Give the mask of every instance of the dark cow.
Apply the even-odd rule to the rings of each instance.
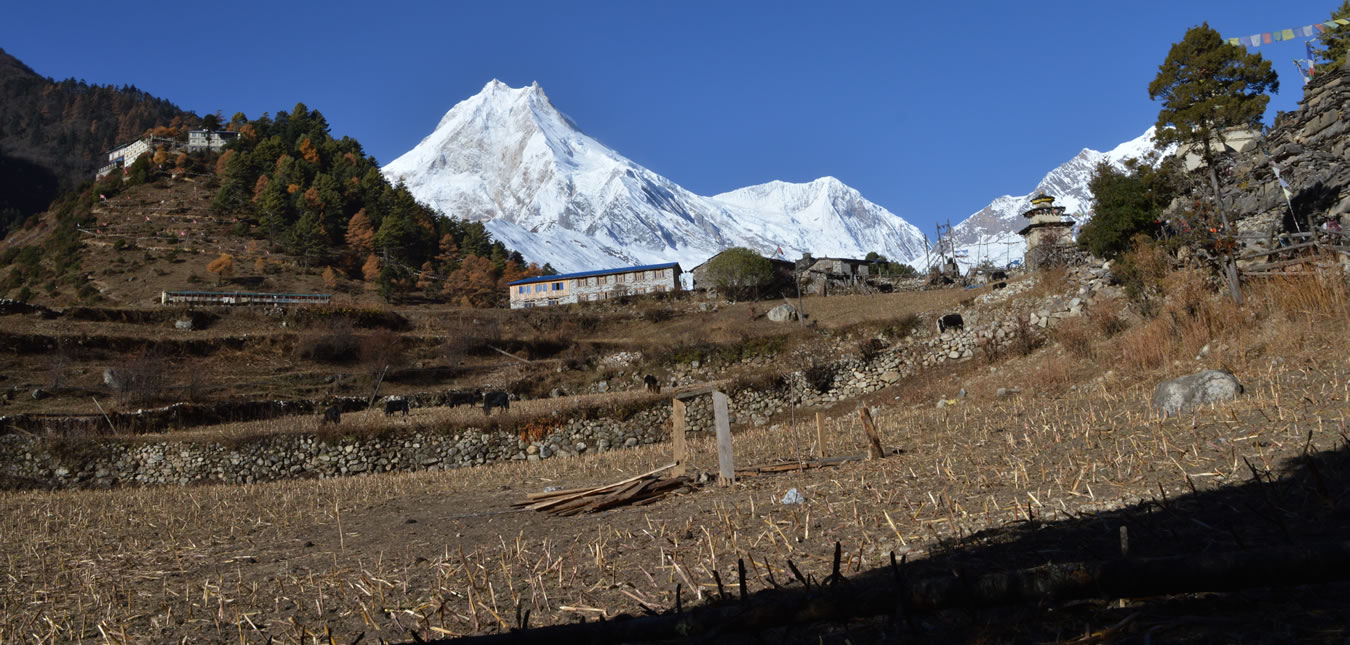
[[[330,424],[335,425],[340,425],[341,409],[337,406],[330,406],[324,410],[322,419],[320,423],[321,426]]]
[[[938,319],[938,328],[940,333],[950,330],[962,330],[964,324],[961,315],[957,314],[947,314]]]
[[[661,389],[659,381],[653,375],[647,374],[643,380],[647,391],[654,393],[660,393]]]
[[[1002,281],[1007,279],[1007,275],[1006,271],[998,270],[1000,271],[993,271],[990,275],[990,280],[995,281]]]
[[[449,391],[446,397],[446,405],[453,408],[463,405],[476,405],[479,401],[481,397],[481,393],[476,391],[469,392],[457,391]]]
[[[500,408],[504,410],[509,410],[510,395],[507,392],[497,391],[483,393],[483,410],[485,415],[490,415],[493,408]]]
[[[993,284],[992,287],[993,290],[998,290],[1006,288],[1007,283],[1002,281]]]
[[[391,397],[385,401],[385,416],[391,416],[400,411],[405,418],[409,413],[409,404],[408,400],[401,398],[397,398]]]

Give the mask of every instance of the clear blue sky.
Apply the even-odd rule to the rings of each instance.
[[[335,136],[354,136],[383,164],[414,146],[450,107],[496,77],[514,87],[538,81],[556,105],[588,133],[621,153],[697,193],[708,195],[770,180],[805,181],[831,174],[931,234],[934,221],[963,219],[998,195],[1028,193],[1043,174],[1086,147],[1104,150],[1139,135],[1155,121],[1159,106],[1149,100],[1146,89],[1172,44],[1190,27],[1206,21],[1226,36],[1240,36],[1324,21],[1340,0],[1065,2],[647,2],[233,2],[204,7],[184,2],[13,2],[0,23],[0,46],[45,76],[136,86],[198,113],[274,113],[302,101],[326,115]],[[1295,108],[1303,90],[1291,59],[1303,56],[1302,40],[1256,48],[1274,63],[1282,84],[1266,115]]]

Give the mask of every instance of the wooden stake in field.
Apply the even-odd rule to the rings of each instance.
[[[688,452],[686,440],[686,404],[679,398],[673,398],[672,403],[672,431],[673,457],[675,465],[671,474],[678,477],[687,475],[690,462]]]
[[[869,411],[866,407],[859,409],[860,419],[868,438],[869,448],[869,459],[882,459],[884,455],[878,434]]]
[[[828,457],[828,452],[825,440],[824,418],[822,412],[816,412],[815,416],[817,437],[817,448],[816,455],[818,459],[824,459]]]
[[[726,394],[719,391],[712,392],[713,400],[714,416],[718,448],[719,472],[719,485],[729,486],[735,483],[735,471],[729,423],[728,398]]]

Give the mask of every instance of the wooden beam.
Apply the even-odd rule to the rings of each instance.
[[[817,411],[815,415],[817,436],[817,448],[816,452],[818,460],[828,457],[828,451],[826,445],[826,439],[823,413]]]
[[[869,446],[869,459],[882,459],[884,455],[878,434],[869,411],[866,407],[859,409],[859,414],[862,424],[867,435]]]
[[[485,345],[490,349],[511,358],[526,364],[531,364],[532,361],[518,357],[503,350],[489,345]]]
[[[690,398],[705,394],[716,392],[721,384],[713,383],[700,386],[693,389],[677,391],[673,393],[675,398],[681,400]]]
[[[687,419],[687,407],[683,400],[676,398],[672,400],[672,413],[671,411],[673,457],[675,465],[672,471],[672,476],[683,476],[688,474],[690,463],[688,453],[686,437]]]
[[[718,390],[712,393],[718,451],[719,469],[719,484],[723,486],[729,486],[735,483],[735,470],[729,422],[728,396]]]
[[[540,510],[595,493],[620,487],[638,480],[661,472],[674,467],[674,462],[645,473],[623,480],[609,484],[589,489],[570,495],[566,495],[545,501],[533,504],[527,507],[532,510]]]

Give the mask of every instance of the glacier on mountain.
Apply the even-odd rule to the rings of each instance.
[[[896,260],[922,263],[926,241],[918,229],[831,176],[800,184],[775,181],[709,197],[697,195],[612,150],[587,135],[552,105],[538,84],[516,89],[493,79],[478,94],[451,107],[430,135],[382,169],[389,181],[406,185],[414,197],[450,216],[482,222],[495,237],[530,261],[551,263],[557,270],[568,271],[678,261],[686,270],[731,246],[747,246],[764,254],[794,259],[807,251],[817,256],[862,257],[872,250]]]

